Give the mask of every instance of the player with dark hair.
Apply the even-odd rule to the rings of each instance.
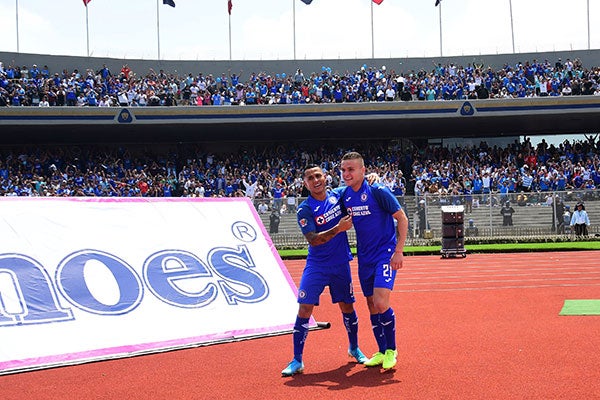
[[[371,359],[364,363],[368,367],[382,365],[383,369],[392,369],[396,364],[397,352],[395,334],[395,316],[390,304],[390,298],[397,270],[403,267],[403,251],[408,229],[408,219],[396,198],[385,186],[377,184],[370,185],[365,178],[365,167],[363,157],[358,152],[349,152],[342,157],[341,168],[342,177],[347,187],[342,193],[344,205],[351,216],[357,237],[358,272],[362,291],[366,298],[374,335],[379,349]]]
[[[303,177],[304,184],[310,194],[300,205],[297,212],[298,223],[309,244],[307,260],[299,286],[298,298],[299,308],[293,331],[294,358],[282,372],[283,377],[303,372],[304,366],[302,358],[304,346],[308,333],[308,324],[315,305],[319,305],[319,298],[325,287],[329,286],[332,303],[338,303],[343,316],[343,321],[348,334],[349,344],[348,354],[361,364],[368,360],[358,347],[358,319],[353,305],[355,301],[349,262],[352,258],[346,231],[352,227],[352,219],[345,214],[340,201],[339,192],[328,191],[325,175],[321,167],[314,165],[306,166]]]

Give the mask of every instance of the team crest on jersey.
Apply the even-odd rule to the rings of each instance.
[[[338,200],[334,197],[330,197],[328,200],[330,204],[336,204]]]
[[[362,202],[366,202],[368,197],[367,194],[368,193],[363,192],[360,197],[360,198]]]
[[[326,220],[324,216],[322,215],[315,217],[315,223],[316,221],[317,225],[322,225],[326,223]]]
[[[307,226],[307,222],[309,222],[304,218],[303,218],[299,220],[299,223],[301,227],[305,227]]]
[[[305,291],[304,290],[300,290],[298,293],[298,298],[301,299],[307,298],[306,297],[307,295]]]

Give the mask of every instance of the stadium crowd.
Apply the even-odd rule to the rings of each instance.
[[[580,59],[559,59],[553,62],[534,60],[507,65],[497,70],[475,63],[464,66],[453,64],[426,66],[417,71],[402,72],[388,71],[385,66],[372,67],[365,64],[355,71],[333,71],[328,67],[306,74],[299,69],[290,74],[282,73],[253,72],[244,77],[243,71],[238,74],[229,71],[218,76],[191,73],[183,76],[161,70],[138,73],[125,64],[120,71],[112,71],[105,65],[97,69],[50,71],[47,66],[19,66],[14,61],[6,65],[0,61],[0,106],[74,106],[107,107],[111,106],[238,105],[405,101],[418,100],[425,101],[444,100],[588,95],[600,95],[600,67],[584,67]]]
[[[431,145],[410,150],[395,142],[367,142],[359,146],[346,147],[342,144],[325,142],[311,148],[298,145],[259,144],[226,153],[207,151],[202,145],[159,148],[139,145],[121,146],[66,146],[18,148],[0,147],[0,196],[112,196],[179,197],[247,196],[253,199],[261,212],[284,208],[292,213],[295,202],[286,200],[306,195],[302,186],[302,168],[311,162],[321,165],[326,173],[328,184],[333,188],[341,184],[337,163],[344,152],[350,149],[361,151],[370,172],[377,172],[381,181],[402,199],[407,194],[422,196],[426,194],[446,199],[458,198],[486,202],[494,196],[502,201],[509,197],[518,203],[526,197],[542,202],[555,191],[572,191],[582,199],[600,185],[600,142],[594,134],[581,141],[566,141],[558,146],[548,145],[544,140],[535,147],[528,138],[503,147],[489,146],[485,141],[476,146],[450,148]]]

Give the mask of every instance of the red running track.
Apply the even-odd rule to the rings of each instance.
[[[395,370],[384,372],[350,362],[346,355],[347,341],[338,308],[331,304],[326,292],[315,314],[316,320],[332,322],[332,329],[310,332],[305,351],[305,374],[283,379],[279,373],[291,358],[292,346],[290,335],[284,335],[157,354],[4,376],[0,376],[0,396],[2,400],[29,399],[383,399],[600,399],[600,316],[558,316],[565,299],[600,299],[600,251],[502,254],[470,254],[466,258],[442,259],[438,256],[405,257],[405,267],[399,272],[392,297],[397,319],[399,362]],[[361,348],[368,354],[376,350],[368,321],[368,314],[355,277]],[[298,284],[304,261],[286,261],[290,274]]]

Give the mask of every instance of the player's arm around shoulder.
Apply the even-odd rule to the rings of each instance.
[[[392,256],[390,263],[393,269],[397,270],[403,267],[403,253],[408,231],[408,219],[403,209],[401,208],[392,215],[397,223],[397,242],[396,247]]]
[[[351,216],[347,215],[342,217],[341,217],[339,222],[333,227],[325,231],[319,232],[313,231],[305,233],[305,237],[311,246],[317,246],[326,243],[338,234],[345,231],[349,230],[352,226],[352,220]]]

